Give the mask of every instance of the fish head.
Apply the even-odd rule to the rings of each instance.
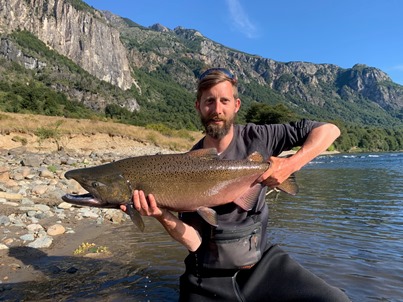
[[[119,171],[111,166],[106,165],[94,167],[72,170],[65,173],[65,177],[68,179],[74,179],[89,193],[80,195],[67,194],[62,197],[63,200],[69,203],[80,205],[107,208],[117,208],[122,204],[126,204],[131,201],[132,192],[130,185]]]

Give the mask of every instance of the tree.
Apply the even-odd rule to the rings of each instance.
[[[289,122],[294,121],[298,118],[296,114],[290,110],[289,110],[287,106],[283,104],[279,104],[272,106],[266,104],[258,103],[253,103],[248,110],[245,116],[245,121],[258,124],[268,124],[285,123]]]

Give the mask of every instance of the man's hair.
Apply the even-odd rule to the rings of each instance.
[[[219,68],[213,68],[206,71],[200,76],[197,87],[197,100],[200,101],[203,92],[208,89],[218,84],[223,82],[228,81],[232,84],[233,90],[233,95],[236,100],[238,97],[237,81],[236,77],[232,75],[229,71]]]

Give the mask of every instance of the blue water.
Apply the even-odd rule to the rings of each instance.
[[[353,301],[403,301],[403,153],[378,153],[372,154],[346,155],[342,154],[318,157],[296,174],[300,190],[297,196],[271,193],[267,197],[270,213],[269,226],[269,240],[278,244],[302,265],[330,283],[344,290]],[[0,300],[23,301],[178,301],[178,279],[183,270],[183,260],[188,252],[168,236],[163,228],[151,218],[145,219],[146,229],[144,233],[137,232],[130,223],[111,228],[101,236],[91,241],[99,245],[106,245],[113,254],[113,258],[96,260],[76,257],[49,257],[34,265],[47,276],[47,281],[29,282],[13,285],[8,289],[0,291]],[[65,273],[64,268],[75,267],[79,270],[73,274]],[[63,271],[54,273],[56,266]]]
[[[271,241],[280,243],[289,253],[303,265],[330,283],[343,289],[353,301],[403,301],[403,153],[384,153],[378,154],[343,155],[321,156],[302,169],[297,175],[301,190],[297,197],[290,197],[282,195],[277,198],[269,195],[270,219],[269,224]]]

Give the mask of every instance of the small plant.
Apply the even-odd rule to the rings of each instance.
[[[105,246],[99,246],[97,247],[95,243],[90,243],[86,242],[86,243],[83,242],[78,248],[74,250],[73,254],[76,255],[78,255],[90,253],[109,253],[109,251],[107,247]]]
[[[56,173],[57,169],[57,167],[53,165],[50,165],[50,167],[49,165],[47,169],[51,172],[54,173]]]
[[[60,149],[60,143],[61,133],[59,128],[62,124],[64,122],[60,120],[55,123],[53,128],[44,127],[40,127],[36,129],[35,134],[39,139],[39,143],[47,139],[53,139],[57,146],[57,151],[61,150]]]

